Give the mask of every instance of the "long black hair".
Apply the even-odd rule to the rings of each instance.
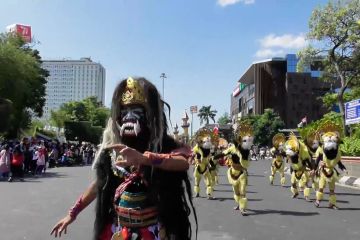
[[[198,228],[196,212],[192,200],[192,189],[187,171],[167,171],[148,166],[143,168],[145,178],[150,183],[149,196],[153,203],[156,204],[159,212],[159,221],[166,231],[168,238],[179,240],[190,240],[192,236],[192,228],[189,217],[193,211],[196,227],[196,237]],[[113,201],[115,190],[122,180],[113,174],[111,163],[111,158],[109,152],[104,149],[106,145],[122,142],[115,124],[115,122],[121,110],[120,100],[121,94],[125,90],[126,78],[116,88],[113,96],[112,107],[112,115],[104,132],[103,143],[96,158],[94,166],[97,174],[97,192],[96,217],[94,229],[94,240],[99,239],[107,224],[112,224],[116,214],[113,207]],[[144,88],[147,101],[147,105],[145,106],[148,122],[148,127],[151,131],[149,138],[148,145],[146,150],[161,153],[168,153],[183,146],[167,134],[168,128],[162,100],[159,93],[154,85],[144,78],[137,78],[141,83]],[[142,149],[140,147],[135,149]]]

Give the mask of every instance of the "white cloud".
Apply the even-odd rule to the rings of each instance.
[[[262,48],[271,48],[276,47],[286,49],[298,49],[302,48],[306,46],[306,40],[304,35],[303,34],[295,35],[290,34],[286,34],[279,36],[274,35],[276,34],[270,34],[264,37],[265,38],[260,39],[260,43]]]
[[[217,2],[220,6],[225,7],[229,5],[231,5],[242,2],[242,3],[247,4],[254,4],[255,2],[255,0],[217,0]]]
[[[285,51],[283,50],[276,50],[268,48],[264,49],[261,49],[256,52],[255,55],[256,58],[265,58],[278,57],[282,57],[285,53]]]

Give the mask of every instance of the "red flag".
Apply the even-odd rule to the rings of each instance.
[[[219,131],[218,127],[216,125],[213,130],[214,134],[217,135],[218,135]]]

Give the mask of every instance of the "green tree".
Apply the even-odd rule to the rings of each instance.
[[[79,122],[88,121],[94,126],[99,126],[103,128],[106,126],[107,120],[110,115],[110,110],[102,105],[101,103],[97,101],[96,97],[90,97],[80,101],[72,101],[64,104],[56,111],[51,112],[50,122],[58,127],[64,127],[66,121]]]
[[[261,145],[266,145],[270,146],[272,141],[272,137],[281,129],[285,127],[285,123],[284,122],[277,113],[276,113],[271,109],[265,109],[263,114],[256,117],[249,118],[248,121],[253,121],[253,124],[252,124],[254,132],[254,143],[263,146]]]
[[[5,134],[9,137],[17,137],[19,133],[20,129],[25,129],[30,125],[32,116],[42,117],[43,112],[43,108],[45,101],[45,86],[48,73],[45,69],[41,68],[41,58],[38,51],[25,44],[22,38],[9,34],[0,34],[0,97],[12,101],[12,109],[9,117],[10,117],[11,124]]]
[[[359,82],[360,68],[360,26],[359,22],[360,16],[360,0],[340,0],[336,1],[331,1],[327,4],[314,10],[309,21],[309,32],[306,37],[313,43],[299,53],[300,60],[298,65],[300,69],[307,65],[309,65],[315,60],[321,60],[324,68],[322,79],[327,81],[331,81],[335,79],[339,79],[341,84],[340,90],[336,96],[342,118],[342,125],[346,135],[348,134],[345,124],[344,93],[348,87],[356,86]]]
[[[226,111],[218,120],[218,123],[222,125],[224,125],[232,122],[231,121],[231,120],[229,115]]]
[[[217,111],[218,110],[211,110],[211,105],[207,106],[202,106],[199,111],[198,116],[200,119],[200,123],[202,126],[203,122],[206,122],[206,124],[209,124],[209,119],[212,119],[215,124],[215,118]]]

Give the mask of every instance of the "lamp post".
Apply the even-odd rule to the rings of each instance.
[[[164,92],[164,82],[165,78],[167,78],[166,74],[165,73],[161,73],[160,78],[162,78],[162,91],[163,99],[165,99]]]

